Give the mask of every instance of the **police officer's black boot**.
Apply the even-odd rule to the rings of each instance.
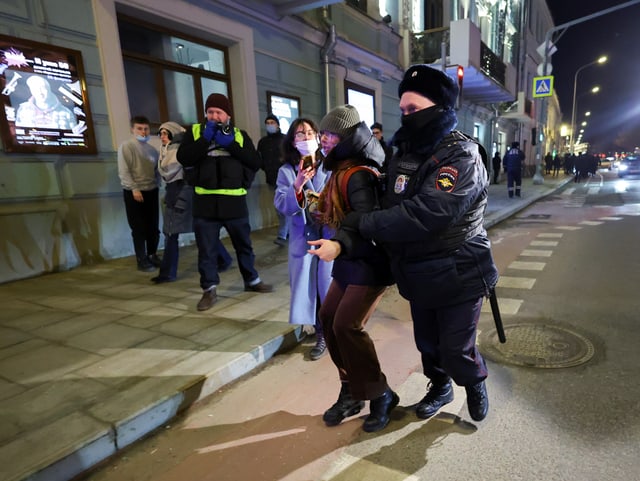
[[[359,413],[364,406],[364,401],[355,400],[351,395],[348,382],[342,382],[341,388],[338,399],[323,415],[323,420],[327,426],[335,426],[341,423],[345,418]]]
[[[476,421],[482,421],[488,413],[489,403],[485,382],[483,381],[471,386],[464,386],[467,394],[467,403],[469,412],[472,419]]]
[[[442,384],[429,383],[427,395],[418,403],[416,410],[416,414],[418,418],[425,419],[432,417],[441,407],[453,401],[454,397],[453,388],[450,380]]]

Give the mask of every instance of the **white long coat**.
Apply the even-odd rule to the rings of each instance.
[[[315,325],[319,302],[323,302],[331,281],[331,273],[333,262],[322,261],[317,257],[307,253],[309,246],[306,240],[316,240],[320,238],[332,238],[334,233],[329,227],[320,227],[306,218],[304,209],[305,205],[300,206],[296,198],[293,184],[296,178],[296,168],[288,164],[283,164],[278,171],[274,201],[275,208],[284,215],[290,218],[288,253],[288,266],[291,294],[289,323],[298,324]],[[320,193],[331,173],[326,171],[321,166],[313,177],[304,187]]]

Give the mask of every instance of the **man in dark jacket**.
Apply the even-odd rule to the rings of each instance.
[[[381,168],[381,172],[385,172],[388,163],[393,154],[393,149],[391,145],[387,144],[384,138],[383,133],[383,127],[381,123],[375,121],[370,127],[373,134],[380,143],[383,149],[385,154],[385,158]]]
[[[497,282],[498,273],[492,257],[489,239],[483,225],[487,202],[488,176],[481,154],[482,149],[472,138],[454,130],[457,120],[454,108],[458,93],[457,83],[444,73],[425,65],[414,65],[407,70],[399,86],[401,127],[394,135],[394,144],[399,148],[389,163],[383,209],[364,214],[351,212],[342,224],[344,228],[357,228],[363,236],[386,248],[400,294],[410,301],[416,345],[421,354],[424,373],[430,382],[426,395],[416,406],[417,417],[424,419],[431,417],[444,405],[453,400],[452,380],[465,388],[469,413],[476,422],[484,419],[488,411],[488,400],[485,383],[488,374],[486,364],[476,345],[476,332],[484,297],[488,295]]]
[[[274,114],[268,114],[264,121],[267,134],[258,141],[257,149],[261,156],[261,168],[265,172],[266,182],[275,192],[278,170],[282,164],[282,145],[285,135],[281,132],[279,120]],[[288,235],[288,217],[281,214],[278,210],[274,208],[278,219],[278,227],[277,236],[274,243],[280,246],[286,246]]]
[[[492,160],[493,180],[493,184],[498,184],[499,182],[499,177],[501,168],[502,160],[498,151],[496,151]]]
[[[249,135],[231,124],[231,106],[227,97],[214,92],[207,99],[205,105],[206,121],[202,124],[195,124],[185,134],[177,153],[177,159],[185,168],[194,186],[193,213],[195,238],[198,249],[198,267],[203,294],[197,306],[198,311],[210,309],[217,300],[216,288],[219,283],[217,263],[220,230],[223,226],[231,237],[246,290],[263,293],[272,291],[272,286],[262,282],[254,266],[255,257],[250,238],[250,227],[246,195],[254,176],[260,165],[260,158]]]
[[[513,199],[514,195],[514,183],[515,185],[515,196],[521,197],[522,168],[525,157],[524,153],[519,148],[519,142],[515,141],[511,143],[511,147],[504,157],[503,162],[504,168],[507,174],[508,196]]]

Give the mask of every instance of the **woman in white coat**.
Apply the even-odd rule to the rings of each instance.
[[[308,202],[313,198],[312,193],[319,193],[323,188],[330,174],[322,165],[323,158],[319,148],[319,135],[317,126],[311,119],[299,118],[292,122],[283,142],[283,163],[278,172],[274,202],[276,209],[290,219],[288,255],[288,264],[291,293],[289,322],[293,324],[315,325],[316,343],[310,352],[310,360],[319,359],[326,351],[326,345],[318,315],[320,305],[324,299],[331,281],[332,263],[319,261],[317,257],[307,253],[308,247],[307,241],[323,238],[331,239],[334,233],[331,229],[316,222],[313,217],[313,203]]]

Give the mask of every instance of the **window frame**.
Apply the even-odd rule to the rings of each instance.
[[[204,107],[205,97],[202,87],[202,78],[206,78],[224,83],[227,89],[229,100],[233,109],[233,102],[232,85],[230,71],[230,59],[228,47],[186,33],[132,17],[123,13],[117,13],[118,26],[121,21],[139,26],[144,29],[150,30],[163,36],[172,36],[216,50],[223,52],[224,60],[224,74],[210,71],[161,58],[121,49],[123,59],[153,67],[160,119],[150,119],[152,127],[156,127],[164,121],[170,120],[167,97],[171,93],[167,91],[164,79],[164,72],[169,71],[183,73],[191,76],[193,81],[193,89],[195,97],[196,121],[205,117]]]
[[[368,126],[375,122],[376,115],[376,92],[372,89],[361,85],[349,80],[344,80],[344,95],[345,103],[350,103],[349,96],[349,91],[352,90],[371,97],[372,101],[372,105],[371,118],[363,118],[365,115],[365,113],[361,111],[363,109],[358,109],[361,119],[361,120],[366,122]],[[357,108],[359,106],[353,105]]]

